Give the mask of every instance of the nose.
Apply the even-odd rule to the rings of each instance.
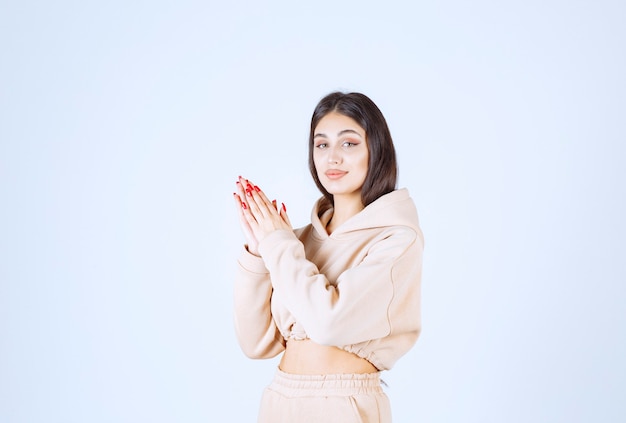
[[[340,163],[341,161],[341,155],[340,150],[339,152],[337,148],[329,148],[328,151],[328,162],[329,164],[333,164],[335,165]]]

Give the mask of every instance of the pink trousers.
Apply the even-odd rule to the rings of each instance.
[[[271,384],[264,391],[259,412],[258,423],[340,423],[391,423],[391,413],[389,401],[381,386],[379,373],[361,374],[313,375],[297,375],[285,373],[278,369]]]

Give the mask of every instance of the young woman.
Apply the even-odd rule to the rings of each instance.
[[[420,293],[423,241],[415,206],[406,189],[396,189],[397,169],[394,145],[385,119],[377,106],[364,94],[334,92],[323,98],[314,110],[309,139],[309,166],[313,179],[323,195],[314,205],[309,225],[293,230],[284,204],[278,205],[250,180],[239,176],[234,197],[246,243],[239,259],[234,289],[235,328],[241,348],[247,356],[258,359],[282,356],[273,381],[263,393],[258,422],[342,422],[391,422],[390,403],[380,384],[380,372],[391,368],[415,343],[420,331]]]

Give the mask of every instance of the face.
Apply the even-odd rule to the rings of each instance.
[[[360,201],[360,193],[367,174],[368,168],[369,151],[367,146],[365,130],[355,121],[351,118],[332,111],[321,119],[315,129],[313,141],[314,145],[313,158],[318,177],[325,189],[337,199],[337,196],[353,197]]]

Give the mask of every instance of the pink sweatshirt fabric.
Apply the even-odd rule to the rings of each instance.
[[[398,189],[379,198],[328,235],[324,227],[332,216],[332,209],[318,217],[318,201],[312,210],[311,224],[295,230],[277,230],[268,235],[259,245],[260,257],[250,254],[245,248],[239,257],[234,287],[234,313],[235,329],[240,346],[248,357],[261,359],[274,357],[283,351],[288,338],[308,339],[323,345],[336,346],[368,360],[379,370],[387,370],[415,344],[421,329],[420,301],[423,247],[424,243],[416,208],[407,189]]]

